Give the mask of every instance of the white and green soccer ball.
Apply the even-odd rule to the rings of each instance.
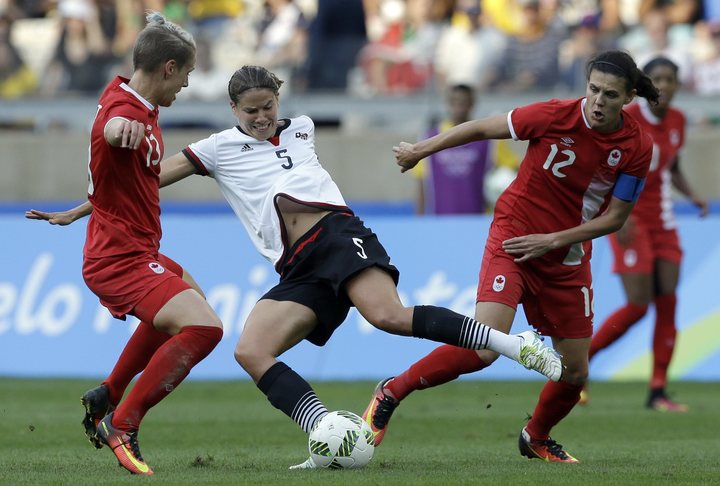
[[[310,455],[317,467],[334,469],[355,468],[361,468],[368,464],[374,453],[374,437],[369,425],[359,416],[349,411],[333,411],[324,416],[316,425],[309,435],[309,449]]]

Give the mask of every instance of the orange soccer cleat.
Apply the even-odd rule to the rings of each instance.
[[[523,428],[519,438],[519,449],[521,454],[529,459],[536,458],[541,459],[547,462],[574,463],[581,462],[563,450],[562,446],[550,438],[543,440],[532,440],[525,427]]]
[[[380,382],[376,387],[370,402],[363,414],[362,417],[369,425],[374,435],[374,444],[376,448],[381,444],[387,429],[388,423],[396,407],[399,405],[400,401],[389,395],[383,390],[386,383],[393,379],[393,376]]]
[[[134,474],[153,475],[154,473],[144,461],[140,452],[137,437],[138,431],[123,431],[115,428],[112,424],[113,412],[104,418],[98,425],[97,435],[99,440],[110,447],[117,458],[121,466]]]

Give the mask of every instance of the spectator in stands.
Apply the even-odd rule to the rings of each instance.
[[[416,209],[418,214],[435,214],[439,215],[458,214],[479,214],[485,212],[487,204],[484,192],[485,176],[495,163],[516,169],[519,164],[518,158],[507,145],[507,141],[501,140],[496,141],[482,140],[435,153],[418,165],[415,174],[420,180]],[[426,132],[423,139],[432,137],[443,131],[470,120],[475,106],[475,91],[467,85],[455,85],[449,88],[446,99],[447,118]]]
[[[596,15],[582,18],[579,23],[571,28],[569,37],[562,42],[559,49],[559,61],[562,83],[571,90],[583,90],[586,83],[586,74],[585,67],[588,61],[603,49],[599,28],[600,17]]]
[[[701,95],[720,95],[720,21],[712,23],[707,24],[706,28],[712,40],[712,55],[707,59],[699,63],[694,67],[693,80],[692,80],[695,92]]]
[[[666,57],[678,65],[680,79],[683,83],[689,81],[692,69],[691,56],[689,49],[693,35],[692,28],[689,24],[670,24],[664,9],[657,8],[644,13],[641,23],[619,39],[619,47],[626,50],[637,59],[640,66],[646,63],[651,59],[658,56]]]
[[[363,51],[361,56],[368,83],[372,92],[383,94],[401,94],[415,92],[425,87],[432,76],[432,62],[440,31],[440,24],[430,17],[431,3],[427,0],[409,0],[405,3],[395,0],[386,0],[382,5],[382,10],[389,21],[386,30],[378,40],[369,44]]]
[[[21,97],[35,91],[38,83],[36,75],[26,65],[14,45],[12,44],[10,35],[12,30],[13,20],[9,14],[2,14],[0,17],[0,99],[11,99]]]
[[[367,41],[367,36],[363,0],[318,0],[318,6],[317,15],[309,26],[308,51],[305,68],[307,80],[307,89],[312,91],[335,90],[343,91],[347,88],[349,71],[355,66],[357,56]]]
[[[59,13],[61,17],[60,37],[53,58],[46,69],[42,89],[44,94],[52,96],[60,92],[69,92],[88,95],[97,93],[104,87],[110,76],[110,69],[117,61],[110,51],[110,43],[103,32],[99,21],[98,10],[89,0],[64,0],[59,3]]]
[[[293,0],[266,0],[266,14],[261,25],[256,53],[256,64],[263,66],[276,72],[280,77],[291,80],[293,84],[298,83],[299,87],[304,88],[304,83],[298,78],[303,78],[301,70],[307,55],[307,22],[302,12]]]
[[[509,37],[508,44],[502,59],[500,76],[496,84],[497,88],[506,91],[527,91],[533,89],[540,89],[545,90],[554,88],[559,81],[559,47],[566,34],[566,29],[556,16],[548,17],[542,14],[540,0],[517,0],[523,7],[522,11],[524,27],[520,32]]]
[[[442,28],[434,60],[435,78],[438,86],[442,89],[448,86],[463,84],[471,86],[479,90],[484,90],[490,81],[496,77],[496,71],[506,44],[506,36],[491,24],[481,10],[480,0],[458,0],[450,23]]]

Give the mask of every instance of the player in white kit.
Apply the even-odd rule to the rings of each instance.
[[[249,374],[271,403],[291,418],[307,433],[328,411],[307,382],[277,357],[305,339],[319,346],[324,345],[354,305],[370,324],[389,333],[423,338],[471,349],[491,349],[545,375],[553,381],[559,380],[562,372],[561,358],[531,331],[510,335],[494,330],[475,320],[444,308],[429,306],[404,307],[396,290],[399,274],[377,237],[347,206],[337,186],[318,161],[314,145],[314,124],[308,116],[278,120],[280,79],[263,67],[245,66],[234,73],[229,84],[230,105],[240,124],[187,146],[182,152],[162,161],[160,177],[161,188],[196,173],[213,177],[260,253],[272,263],[280,276],[279,282],[260,299],[249,315],[235,350],[235,359]],[[85,204],[64,214],[36,212],[28,216],[58,224],[66,224],[89,212]],[[309,459],[293,468],[313,468],[315,464]]]

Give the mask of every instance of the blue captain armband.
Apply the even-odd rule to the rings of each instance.
[[[613,190],[613,196],[626,202],[636,202],[640,195],[645,184],[645,178],[640,178],[626,174],[620,172]]]

